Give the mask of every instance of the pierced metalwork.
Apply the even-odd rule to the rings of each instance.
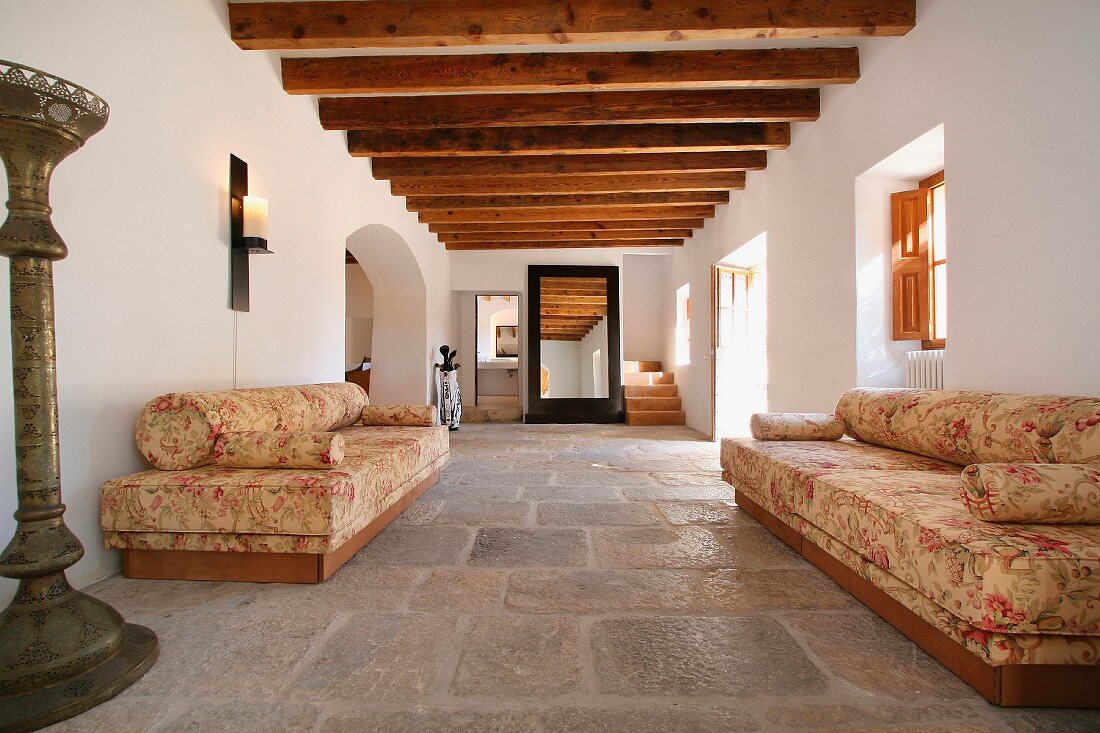
[[[157,636],[143,627],[127,624],[110,605],[71,588],[64,571],[82,557],[84,548],[64,523],[60,476],[54,323],[53,262],[66,257],[67,248],[50,221],[49,184],[55,166],[106,125],[110,107],[92,92],[48,73],[0,60],[0,154],[7,171],[9,188],[8,217],[0,228],[0,253],[10,259],[12,369],[15,413],[16,486],[19,500],[15,535],[0,556],[0,575],[21,581],[14,599],[0,614],[0,731],[32,730],[75,715],[117,694],[151,667],[157,655]]]

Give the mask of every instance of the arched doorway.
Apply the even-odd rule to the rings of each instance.
[[[346,247],[371,284],[373,293],[373,314],[370,345],[371,355],[370,399],[374,404],[426,404],[432,400],[432,357],[427,335],[427,293],[425,281],[419,265],[407,242],[394,230],[382,224],[371,224],[361,228],[348,237]]]

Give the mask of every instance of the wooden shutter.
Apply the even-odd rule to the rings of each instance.
[[[896,193],[891,196],[893,242],[892,249],[892,288],[893,340],[924,340],[929,339],[930,313],[929,268],[929,253],[928,188]]]

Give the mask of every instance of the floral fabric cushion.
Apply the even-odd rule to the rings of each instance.
[[[849,435],[862,441],[966,465],[978,463],[1100,463],[1100,398],[1009,394],[963,391],[862,388],[851,390],[843,395],[837,405],[837,416],[844,420]]]
[[[958,498],[958,477],[924,471],[888,471],[844,470],[816,476],[808,482],[802,516],[873,564],[887,571],[962,620],[985,632],[1087,636],[1100,635],[1100,525],[1009,525],[984,522],[971,517]]]
[[[966,507],[974,517],[991,522],[1082,523],[1100,524],[1100,464],[976,464],[967,467],[962,474],[963,499]]]
[[[363,387],[349,383],[325,384],[202,392],[169,393],[151,401],[140,411],[135,430],[137,448],[157,469],[182,470],[208,464],[214,461],[214,446],[219,435],[224,432],[269,431],[309,432],[335,430],[355,423],[368,401]]]
[[[340,431],[346,442],[345,457],[341,466],[327,471],[286,469],[280,470],[208,466],[172,472],[151,470],[108,481],[102,491],[102,527],[106,531],[139,532],[250,533],[270,535],[331,535],[366,515],[375,516],[390,494],[429,464],[448,454],[448,436],[446,426],[427,428],[393,427],[356,427]]]
[[[817,442],[781,441],[756,441],[745,439],[722,439],[721,461],[727,480],[738,488],[749,488],[769,496],[773,507],[784,513],[799,513],[803,508],[810,480],[814,477],[845,469],[927,471],[948,475],[957,479],[961,466],[908,453],[849,440]]]
[[[232,468],[273,468],[330,469],[340,465],[344,457],[346,439],[338,433],[325,432],[315,433],[250,431],[252,432],[222,433],[215,443],[214,461],[217,465]]]
[[[384,426],[432,426],[438,424],[438,408],[433,405],[368,405],[363,408],[360,422],[365,425]]]
[[[833,415],[809,413],[756,413],[750,417],[750,429],[752,437],[757,440],[767,441],[776,440],[839,440],[844,436],[845,424]]]

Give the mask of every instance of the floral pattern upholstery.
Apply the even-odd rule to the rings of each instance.
[[[854,470],[833,472],[810,480],[807,498],[800,515],[878,567],[882,568],[972,626],[990,632],[1100,636],[1100,527],[1089,525],[1002,525],[975,520],[959,503],[957,477],[920,471],[876,471]]]
[[[837,416],[844,420],[849,435],[862,441],[966,465],[978,463],[1100,463],[1100,399],[1094,398],[908,389],[853,389],[844,394],[837,405]]]
[[[214,461],[216,465],[232,468],[274,468],[329,469],[339,466],[344,457],[346,441],[341,434],[326,432],[252,432],[222,433],[215,444]]]
[[[965,505],[972,515],[985,521],[996,522],[1071,523],[1083,522],[1100,524],[1100,464],[976,464],[967,467],[962,474],[962,494]]]
[[[433,426],[438,424],[438,408],[433,405],[368,405],[363,408],[361,415],[361,423],[365,425],[382,426]]]
[[[102,527],[108,534],[108,546],[117,547],[125,542],[116,533],[181,533],[241,535],[339,536],[349,527],[365,524],[383,511],[391,497],[426,468],[446,459],[448,452],[447,427],[351,427],[340,432],[346,443],[344,461],[332,470],[258,469],[206,466],[171,472],[153,470],[137,473],[107,482],[102,491]]]
[[[841,439],[845,431],[845,424],[833,415],[809,413],[756,413],[750,417],[750,432],[754,439],[764,441],[817,440],[833,441]]]
[[[138,450],[159,470],[182,470],[213,463],[216,440],[222,432],[269,431],[300,432],[337,430],[357,422],[367,401],[366,393],[360,386],[349,383],[326,384],[203,392],[168,393],[151,401],[139,413],[135,433]]]
[[[444,466],[449,456],[444,454],[392,491],[377,505],[334,533],[325,535],[214,532],[144,532],[104,530],[105,546],[111,549],[164,550],[328,554],[334,551],[376,519],[412,489]]]

